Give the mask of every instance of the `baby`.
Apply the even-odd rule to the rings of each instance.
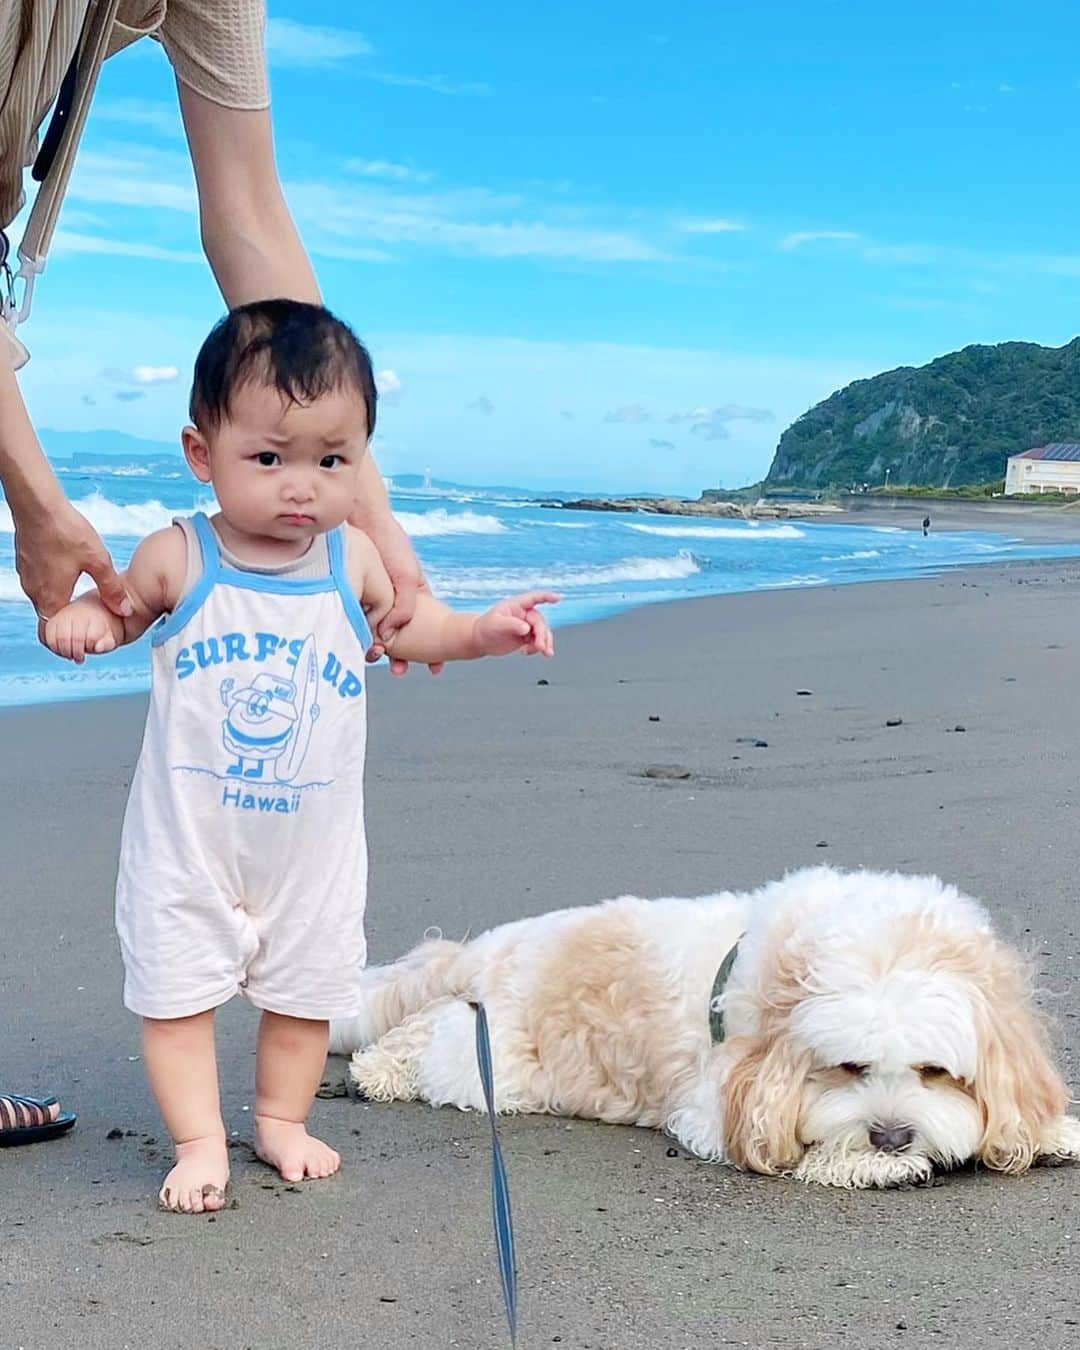
[[[375,423],[375,388],[369,356],[350,330],[322,307],[277,299],[235,309],[212,331],[197,359],[183,452],[198,481],[213,487],[221,511],[178,521],[139,543],[125,578],[133,614],[119,619],[91,592],[48,621],[44,639],[54,653],[77,662],[130,642],[151,628],[152,691],[147,726],[124,821],[116,899],[117,924],[125,968],[124,1004],[143,1018],[144,1061],[155,1098],[175,1145],[175,1162],[158,1196],[167,1209],[200,1212],[222,1208],[229,1172],[214,1045],[214,1010],[240,991],[262,1012],[256,1053],[255,1151],[288,1181],[331,1176],[341,1164],[337,1151],[307,1133],[305,1123],[324,1068],[329,1020],[359,1013],[358,981],[365,961],[366,846],[363,815],[366,673],[373,631],[394,602],[393,589],[375,546],[346,522],[358,494],[359,468]],[[454,612],[425,594],[418,595],[415,616],[388,645],[393,658],[428,663],[514,653],[552,655],[553,637],[537,605],[558,599],[545,591],[504,600],[482,615]]]

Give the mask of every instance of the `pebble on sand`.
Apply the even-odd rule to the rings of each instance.
[[[675,764],[653,764],[645,767],[642,776],[649,778],[665,780],[681,780],[691,778],[691,771],[683,766]]]

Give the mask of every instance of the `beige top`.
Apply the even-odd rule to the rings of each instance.
[[[121,0],[109,55],[147,34],[162,42],[179,80],[210,100],[231,108],[255,109],[268,107],[269,95],[264,42],[265,0]],[[76,47],[88,10],[98,0],[0,0],[0,228],[10,223],[23,204],[22,171],[36,156],[38,129],[53,102]]]
[[[307,550],[296,559],[275,565],[257,565],[241,560],[224,542],[212,518],[209,522],[218,547],[222,563],[227,567],[238,571],[292,579],[325,578],[331,572],[328,535],[316,536]],[[187,517],[175,517],[173,522],[184,534],[187,546],[187,558],[185,578],[177,605],[194,590],[203,571],[202,552],[193,518]],[[349,536],[346,534],[346,557],[349,557]]]

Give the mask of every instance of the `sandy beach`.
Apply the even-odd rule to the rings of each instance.
[[[373,960],[395,956],[433,924],[455,936],[502,920],[624,892],[685,895],[759,883],[805,863],[936,871],[988,902],[1002,928],[1036,956],[1071,1089],[1080,1094],[1080,932],[1074,876],[1080,722],[1076,715],[1080,562],[960,571],[933,579],[713,598],[659,606],[563,631],[554,663],[516,660],[373,681],[367,806],[372,863],[369,933]],[[137,1021],[123,1010],[110,897],[121,812],[141,733],[141,698],[27,709],[0,715],[7,797],[1,823],[3,1086],[58,1091],[80,1115],[79,1129],[58,1143],[0,1153],[0,1304],[8,1343],[94,1350],[273,1347],[499,1347],[506,1344],[490,1228],[487,1122],[418,1105],[364,1106],[333,1095],[316,1103],[315,1124],[345,1155],[335,1180],[289,1187],[250,1156],[254,1013],[236,1003],[218,1021],[224,1105],[235,1138],[232,1206],[211,1220],[159,1214],[153,1200],[167,1153],[141,1070]],[[560,1344],[580,1350],[727,1345],[828,1350],[838,1345],[1063,1350],[1080,1339],[1076,1292],[1080,1169],[1039,1170],[1019,1180],[971,1171],[918,1191],[848,1194],[748,1176],[676,1155],[660,1134],[536,1117],[501,1122],[518,1232],[523,1348]],[[682,764],[690,778],[663,782],[642,775],[648,764]],[[330,1062],[330,1093],[344,1064]]]

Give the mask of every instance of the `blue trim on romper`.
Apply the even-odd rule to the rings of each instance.
[[[151,630],[151,645],[156,648],[178,634],[194,616],[206,601],[221,571],[220,558],[216,537],[205,513],[198,512],[191,519],[200,548],[202,571],[195,586],[170,615],[163,616]]]
[[[286,595],[303,595],[338,592],[347,617],[365,652],[371,647],[373,638],[361,606],[349,583],[345,567],[344,526],[327,534],[330,575],[323,577],[289,579],[266,574],[242,571],[222,565],[216,536],[205,513],[198,512],[191,519],[200,547],[202,571],[195,586],[171,615],[163,616],[152,629],[151,644],[156,647],[178,634],[202,607],[216,583],[257,592]]]
[[[219,583],[241,589],[273,594],[312,594],[332,592],[336,588],[332,576],[307,578],[280,577],[264,573],[242,572],[233,568],[221,567],[218,577]]]
[[[338,589],[345,612],[356,635],[366,653],[373,643],[373,636],[362,608],[349,582],[345,559],[345,534],[346,526],[341,526],[328,534],[328,547],[331,575]]]

